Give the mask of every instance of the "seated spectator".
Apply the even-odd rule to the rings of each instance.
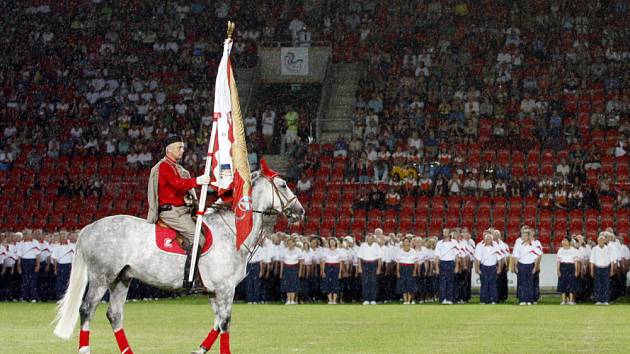
[[[373,166],[374,174],[374,183],[378,183],[387,182],[389,179],[389,168],[388,163],[381,159],[377,161],[375,165]]]
[[[626,142],[623,140],[625,139],[620,138],[617,142],[614,149],[614,155],[616,158],[620,158],[621,157],[626,156],[627,152],[626,147]]]
[[[348,154],[348,143],[347,143],[342,135],[339,135],[334,145],[334,149],[333,156],[335,157],[339,157],[346,158]]]
[[[547,188],[546,188],[539,194],[538,199],[538,206],[542,209],[549,209],[553,208],[554,202],[553,193],[549,191],[551,190]]]
[[[574,185],[570,188],[568,196],[568,207],[571,209],[578,209],[582,207],[582,203],[583,201],[584,195],[581,189],[581,186],[575,185]]]
[[[368,193],[365,189],[361,189],[355,198],[353,202],[353,209],[369,209],[370,205],[370,198]]]
[[[626,190],[622,190],[617,196],[616,200],[616,204],[618,209],[626,209],[630,208],[630,198],[627,191]]]
[[[312,178],[308,176],[306,172],[302,172],[301,176],[297,183],[297,189],[298,193],[309,193],[312,188]]]
[[[554,206],[559,209],[567,209],[569,206],[569,192],[566,184],[561,187],[562,188],[555,190],[553,198],[554,202]]]
[[[493,196],[494,187],[494,183],[492,178],[484,174],[485,175],[482,175],[479,181],[479,188],[480,195],[487,196]]]
[[[385,206],[388,210],[389,209],[399,210],[400,208],[401,197],[394,187],[389,187],[387,194],[385,196]]]
[[[432,194],[433,184],[433,182],[431,178],[429,178],[428,173],[423,173],[418,180],[418,191],[420,195],[428,196]]]
[[[369,193],[368,198],[368,210],[378,209],[382,209],[384,208],[385,196],[382,191],[379,190],[377,186],[373,184]]]
[[[462,189],[462,185],[458,174],[454,174],[452,178],[449,180],[448,187],[449,195],[460,195]]]
[[[496,183],[494,189],[495,196],[500,196],[507,197],[508,193],[507,185],[504,179],[500,178],[499,178]]]
[[[570,172],[570,168],[565,159],[562,159],[560,163],[556,166],[556,173],[558,173],[564,177],[566,179],[568,176]]]

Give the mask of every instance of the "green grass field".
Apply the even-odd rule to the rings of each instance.
[[[559,306],[557,297],[548,296],[538,306],[520,307],[512,304],[494,305],[469,304],[465,305],[443,306],[435,304],[362,306],[358,305],[234,305],[231,334],[232,352],[238,353],[630,353],[630,305],[627,301],[606,307],[598,307],[591,305]],[[201,342],[209,330],[212,318],[211,309],[204,297],[182,299],[127,303],[125,317],[125,330],[135,353],[169,354],[188,353]],[[77,330],[71,340],[63,341],[53,336],[50,323],[55,313],[54,304],[0,303],[0,353],[75,353],[77,346]],[[118,353],[114,337],[105,316],[106,305],[102,303],[92,324],[91,340],[92,350],[95,354]],[[219,353],[218,341],[210,353]]]

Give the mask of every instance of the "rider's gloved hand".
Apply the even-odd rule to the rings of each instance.
[[[201,175],[196,178],[196,181],[198,185],[206,185],[210,183],[210,176],[208,175]]]

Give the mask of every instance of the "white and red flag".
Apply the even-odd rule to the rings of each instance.
[[[229,57],[232,46],[232,39],[227,39],[224,44],[223,54],[219,66],[216,80],[213,118],[217,127],[212,151],[208,151],[208,157],[212,157],[210,186],[218,192],[218,196],[225,202],[231,202],[236,217],[236,248],[238,249],[245,240],[253,228],[253,218],[251,194],[251,180],[242,114],[240,108],[238,93]]]

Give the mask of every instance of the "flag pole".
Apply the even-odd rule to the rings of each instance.
[[[202,185],[198,209],[196,213],[197,215],[194,239],[192,251],[190,269],[193,270],[195,269],[198,252],[202,221],[205,210],[205,205],[207,197],[208,184]],[[206,160],[204,175],[210,175],[217,128],[217,118],[213,113],[213,119],[211,133]],[[232,21],[228,21],[227,36],[229,40],[231,40],[235,25]],[[189,274],[188,281],[192,282],[194,278],[194,271],[190,271]]]

